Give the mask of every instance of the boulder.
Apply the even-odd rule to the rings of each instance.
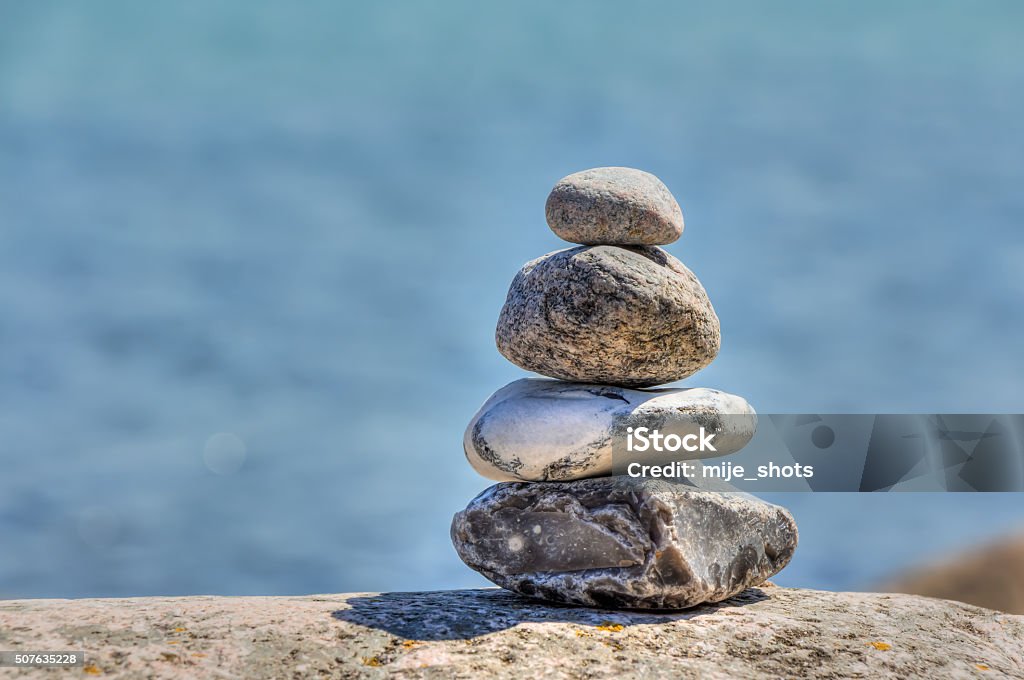
[[[952,602],[902,595],[828,592],[775,587],[767,583],[728,600],[675,613],[631,612],[546,605],[498,589],[271,597],[155,597],[122,599],[30,600],[0,601],[0,641],[4,650],[83,650],[86,665],[74,670],[8,669],[11,678],[110,677],[167,679],[240,678],[255,680],[302,677],[507,679],[706,678],[713,680],[788,678],[1024,678],[1024,618]]]
[[[897,576],[882,586],[882,590],[948,599],[1015,614],[1024,614],[1024,534],[1004,536],[985,545],[975,546],[929,563],[920,565]]]

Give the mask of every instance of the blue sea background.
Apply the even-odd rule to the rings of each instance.
[[[524,374],[495,351],[493,328],[509,282],[522,262],[563,246],[544,225],[543,202],[553,182],[569,172],[600,165],[636,166],[661,176],[683,204],[687,231],[670,249],[701,277],[722,320],[723,348],[714,364],[685,382],[743,394],[761,412],[1022,412],[1024,367],[1024,5],[1017,3],[440,3],[36,2],[0,4],[0,597],[298,593],[456,588],[487,583],[460,563],[447,538],[451,515],[489,484],[464,462],[460,437],[469,418],[491,392]],[[1006,494],[772,495],[794,511],[802,544],[779,584],[834,589],[871,588],[894,572],[1024,527],[1024,496]]]

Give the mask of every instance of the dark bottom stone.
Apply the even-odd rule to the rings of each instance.
[[[557,602],[615,608],[677,609],[726,599],[777,574],[790,560],[797,545],[797,527],[787,510],[743,494],[696,491],[663,481],[613,477],[561,483],[499,483],[484,491],[453,519],[451,534],[454,546],[465,563],[499,585],[520,594]]]

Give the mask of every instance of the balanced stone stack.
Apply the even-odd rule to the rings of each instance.
[[[698,490],[683,484],[621,474],[625,463],[639,459],[622,445],[627,433],[641,427],[683,437],[706,425],[715,432],[715,455],[726,455],[742,448],[753,436],[757,416],[744,399],[709,388],[642,389],[686,378],[713,361],[721,345],[719,321],[700,281],[681,262],[657,246],[677,241],[683,230],[682,210],[664,184],[651,174],[628,168],[599,168],[570,175],[557,183],[546,202],[547,223],[559,237],[581,246],[555,252],[527,263],[513,280],[495,332],[499,352],[520,367],[555,379],[525,378],[507,385],[489,398],[469,423],[464,440],[466,457],[477,472],[499,482],[482,493],[454,517],[450,535],[462,561],[498,585],[524,595],[562,603],[625,608],[675,609],[726,599],[769,578],[789,562],[797,544],[797,531],[792,516],[784,509],[743,494]],[[674,457],[708,457],[708,452],[680,454]]]

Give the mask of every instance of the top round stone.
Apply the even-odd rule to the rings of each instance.
[[[675,241],[681,236],[684,226],[682,210],[667,188],[655,175],[635,169],[622,167],[605,167],[582,171],[563,178],[555,185],[546,202],[546,219],[553,232],[565,241],[585,245],[664,245]]]

